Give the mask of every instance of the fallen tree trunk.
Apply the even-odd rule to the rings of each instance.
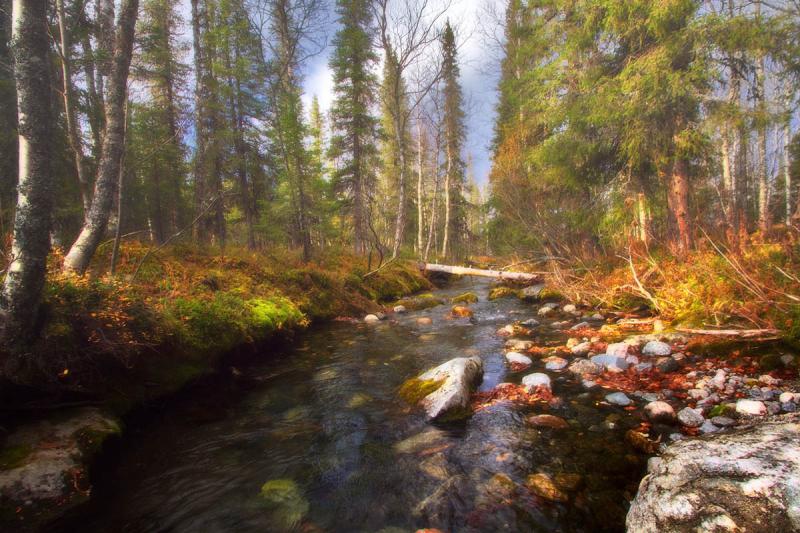
[[[715,336],[726,337],[734,339],[772,340],[780,339],[780,332],[775,329],[751,329],[747,330],[741,329],[722,329],[718,330],[704,329],[682,328],[678,327],[676,331],[689,334]]]
[[[539,282],[543,279],[536,274],[495,270],[489,270],[455,266],[426,263],[420,263],[421,270],[437,272],[443,272],[448,274],[477,276],[494,278],[504,280],[528,282]]]

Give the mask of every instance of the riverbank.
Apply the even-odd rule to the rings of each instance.
[[[0,435],[3,445],[0,455],[0,512],[2,519],[35,525],[86,499],[90,489],[86,466],[108,437],[122,433],[120,417],[133,408],[175,392],[204,375],[215,373],[225,362],[269,356],[268,345],[282,342],[315,323],[379,312],[385,303],[432,287],[412,261],[396,261],[371,274],[367,262],[348,253],[329,251],[310,263],[303,263],[298,256],[286,253],[253,253],[242,250],[215,250],[176,246],[152,252],[146,244],[130,243],[122,247],[116,276],[108,276],[109,264],[102,253],[84,278],[59,273],[60,256],[53,256],[47,282],[39,340],[23,354],[3,354],[5,372],[14,378],[0,386]]]

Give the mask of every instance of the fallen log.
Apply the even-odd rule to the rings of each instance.
[[[542,278],[538,275],[529,273],[479,269],[466,267],[455,266],[425,263],[420,263],[420,268],[425,271],[440,272],[456,275],[462,275],[486,277],[494,278],[503,280],[527,282],[532,283],[537,282],[541,282]]]
[[[701,335],[725,337],[735,339],[770,340],[776,340],[780,338],[780,331],[775,329],[718,329],[720,330],[685,328],[679,327],[675,330],[682,333],[687,333],[697,335]]]

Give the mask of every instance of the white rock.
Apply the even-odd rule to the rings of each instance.
[[[526,351],[534,346],[534,342],[529,340],[517,339],[509,339],[505,344],[506,348],[512,351]]]
[[[590,326],[591,325],[587,322],[583,321],[576,324],[569,329],[573,330],[577,330],[580,329],[589,328]]]
[[[685,426],[690,427],[698,427],[702,425],[705,419],[702,415],[700,410],[693,409],[688,407],[684,407],[677,414],[678,421]]]
[[[642,354],[649,356],[666,356],[670,355],[672,351],[670,345],[666,343],[659,341],[648,341],[642,349]]]
[[[652,401],[645,406],[644,411],[648,419],[654,422],[669,423],[675,422],[676,414],[673,407],[669,403],[662,401]]]
[[[524,376],[522,379],[522,385],[526,387],[529,392],[534,391],[537,387],[542,386],[551,389],[551,381],[550,377],[546,374],[542,373],[535,373]]]
[[[781,384],[781,380],[774,377],[768,374],[763,375],[759,376],[759,382],[766,385],[771,386],[776,386]]]
[[[559,371],[563,369],[568,365],[568,361],[563,358],[555,356],[551,356],[543,360],[546,364],[545,369],[553,371]]]
[[[538,310],[537,314],[542,317],[546,316],[552,313],[553,309],[549,307],[543,307]]]
[[[427,395],[421,402],[429,419],[433,419],[454,409],[465,409],[469,404],[472,388],[482,380],[483,368],[482,360],[478,357],[462,357],[450,360],[420,375],[418,379],[422,381],[443,381],[442,385],[435,391]]]
[[[406,307],[402,305],[398,305],[393,308],[394,313],[401,314],[406,313],[407,311]]]
[[[755,400],[739,399],[736,404],[736,413],[752,416],[762,416],[767,414],[767,407],[763,402]]]
[[[623,406],[627,406],[632,404],[633,402],[627,395],[622,392],[615,392],[605,396],[605,400],[613,405]]]
[[[704,389],[691,389],[686,392],[690,398],[696,401],[701,400],[709,396],[709,392]]]
[[[592,345],[590,342],[583,342],[571,347],[571,351],[574,355],[583,356],[587,355],[590,352]]]
[[[800,444],[797,437],[800,420],[799,415],[786,415],[780,419],[727,432],[721,432],[698,439],[687,439],[668,445],[659,460],[652,463],[627,514],[626,525],[629,532],[684,531],[720,532],[725,531],[800,531],[800,516],[797,512],[797,491],[800,468]]]
[[[794,402],[800,401],[800,394],[792,392],[784,392],[779,395],[779,400],[781,403]]]
[[[606,354],[614,356],[623,358],[627,356],[629,351],[630,345],[623,342],[619,343],[613,343],[608,345],[606,349]]]
[[[508,362],[514,364],[518,364],[528,366],[532,365],[532,359],[525,355],[518,352],[510,351],[505,354],[505,357]]]
[[[565,313],[572,313],[576,311],[576,306],[572,304],[567,304],[562,307],[562,311]]]
[[[376,323],[380,321],[380,319],[377,315],[373,314],[369,314],[364,317],[364,322],[367,323]]]
[[[573,373],[578,375],[589,374],[600,374],[602,371],[602,367],[599,365],[594,363],[588,359],[575,359],[569,366],[569,371]]]
[[[592,362],[611,371],[621,372],[628,368],[629,364],[623,357],[605,354],[590,357]]]
[[[524,326],[529,327],[535,327],[540,325],[539,321],[533,318],[530,318],[520,323]]]

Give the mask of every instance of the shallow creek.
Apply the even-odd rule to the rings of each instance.
[[[485,375],[480,390],[489,390],[501,382],[519,382],[524,374],[544,370],[540,360],[525,372],[513,373],[504,359],[504,339],[494,333],[505,324],[534,317],[536,308],[511,297],[487,302],[488,282],[464,279],[436,293],[445,300],[469,290],[480,295],[472,318],[449,318],[449,305],[395,316],[377,324],[334,323],[315,327],[297,338],[292,348],[278,354],[268,353],[260,363],[205,384],[131,422],[123,441],[107,453],[95,470],[92,501],[53,526],[62,531],[295,531],[400,532],[429,527],[452,531],[623,531],[627,500],[634,495],[647,460],[625,443],[624,432],[639,422],[638,416],[599,402],[607,391],[586,392],[569,373],[552,373],[554,394],[563,400],[560,406],[548,409],[502,403],[480,410],[466,421],[433,425],[396,395],[403,381],[453,357],[477,355],[483,359]],[[567,502],[541,498],[525,487],[527,477],[535,473],[574,474]],[[525,420],[530,414],[548,412],[570,422],[567,429],[532,427]],[[542,345],[564,344],[566,337],[556,332],[538,334],[533,340]],[[424,315],[433,319],[429,325],[417,322]]]

